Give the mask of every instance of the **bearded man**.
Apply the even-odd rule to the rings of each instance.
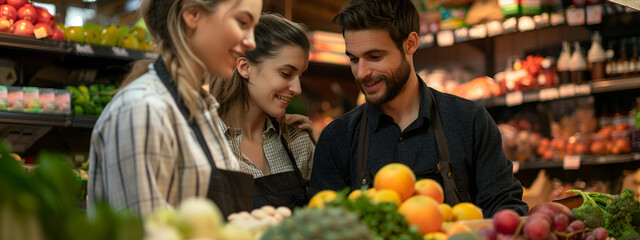
[[[414,69],[413,55],[419,48],[419,15],[410,0],[351,0],[333,20],[342,27],[346,48],[346,54],[350,59],[352,72],[360,89],[365,95],[366,103],[337,118],[323,130],[317,143],[309,189],[311,196],[324,189],[341,190],[347,187],[358,189],[364,186],[371,186],[375,173],[388,163],[401,163],[410,167],[418,179],[430,178],[440,182],[444,189],[445,202],[453,205],[460,202],[471,202],[482,209],[484,217],[490,217],[499,210],[506,208],[512,209],[522,215],[527,214],[528,206],[522,200],[522,187],[512,172],[512,163],[506,159],[502,147],[500,133],[495,123],[484,107],[478,103],[440,92],[428,87],[416,73]]]

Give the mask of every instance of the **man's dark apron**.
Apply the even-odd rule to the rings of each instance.
[[[435,139],[441,156],[441,160],[438,165],[439,173],[425,174],[417,177],[430,178],[443,183],[445,202],[453,206],[458,203],[463,202],[455,182],[454,176],[452,171],[450,155],[440,117],[438,112],[435,98],[429,88],[426,88],[432,99],[431,110],[430,112]],[[367,165],[369,142],[369,124],[368,124],[366,111],[363,111],[360,130],[357,150],[358,178],[360,186],[354,186],[354,189],[358,189],[362,186],[368,186],[372,181],[372,174],[367,169]]]
[[[219,169],[216,166],[210,151],[207,145],[203,134],[200,128],[195,121],[189,121],[190,114],[183,101],[178,96],[177,87],[173,81],[166,76],[171,76],[167,71],[163,60],[160,58],[155,62],[154,66],[164,85],[168,90],[177,104],[183,116],[190,125],[195,135],[211,166],[211,170],[210,179],[208,187],[207,198],[211,199],[219,207],[225,218],[232,213],[243,211],[248,211],[252,209],[253,176],[239,172],[230,171]],[[227,144],[225,142],[220,144]]]
[[[285,172],[262,177],[254,179],[253,202],[253,207],[258,208],[265,205],[280,206],[285,206],[290,208],[301,207],[305,205],[308,201],[307,185],[306,184],[295,161],[294,157],[283,135],[281,135],[280,139],[289,159],[294,171]],[[277,133],[278,131],[278,124],[276,121],[272,121]]]

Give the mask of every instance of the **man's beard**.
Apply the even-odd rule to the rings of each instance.
[[[392,76],[390,78],[384,75],[379,75],[373,76],[363,79],[357,79],[358,86],[365,95],[365,99],[368,105],[377,107],[394,99],[398,95],[405,85],[408,80],[409,76],[411,72],[410,66],[404,57],[396,70],[392,72]],[[375,82],[380,80],[384,81],[386,86],[385,91],[382,96],[381,96],[373,100],[365,91],[363,85],[366,82]]]

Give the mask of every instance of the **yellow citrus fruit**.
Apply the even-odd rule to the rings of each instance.
[[[415,183],[415,188],[416,194],[421,195],[427,196],[432,198],[438,202],[439,204],[443,203],[444,199],[444,194],[442,186],[436,181],[432,179],[421,179]]]
[[[449,204],[446,203],[438,204],[443,216],[443,221],[446,222],[452,221],[453,217],[452,208]]]
[[[442,214],[437,202],[431,198],[425,196],[417,195],[408,199],[401,204],[398,209],[398,212],[404,215],[408,223],[412,226],[418,226],[420,234],[424,234],[439,231],[442,224]]]
[[[384,189],[382,190],[378,190],[375,194],[372,200],[372,202],[376,203],[389,202],[395,202],[398,206],[401,204],[401,200],[399,194],[394,191],[388,189]]]
[[[444,233],[440,232],[433,232],[431,233],[425,234],[423,237],[424,240],[446,240],[448,239],[448,235]]]
[[[448,228],[446,230],[446,234],[449,236],[451,236],[458,233],[465,232],[470,232],[472,231],[471,228],[466,225],[459,223],[453,223],[452,225],[448,226]]]
[[[474,205],[474,204],[467,202],[457,203],[452,209],[453,219],[453,221],[470,220],[474,220],[483,219],[483,215],[481,209]]]
[[[375,193],[378,191],[374,188],[369,188],[371,189],[367,189],[365,192],[365,194],[369,199],[373,199],[375,195]]]
[[[311,198],[309,203],[308,206],[311,207],[323,208],[325,203],[333,201],[337,196],[336,192],[332,190],[322,190],[316,194]]]
[[[347,199],[348,198],[351,201],[355,201],[357,199],[362,196],[363,192],[362,190],[358,189],[353,191],[348,195]]]
[[[391,163],[381,168],[376,174],[374,178],[374,186],[377,190],[388,189],[392,190],[399,194],[403,201],[414,195],[415,189],[415,183],[416,179],[415,175],[411,169],[405,165],[400,163]]]

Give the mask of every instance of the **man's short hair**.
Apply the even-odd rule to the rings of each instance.
[[[334,17],[333,21],[341,26],[343,33],[348,30],[357,30],[380,29],[387,30],[391,38],[402,53],[403,49],[402,44],[408,37],[411,32],[419,33],[419,15],[413,3],[409,0],[350,0],[340,12]]]

